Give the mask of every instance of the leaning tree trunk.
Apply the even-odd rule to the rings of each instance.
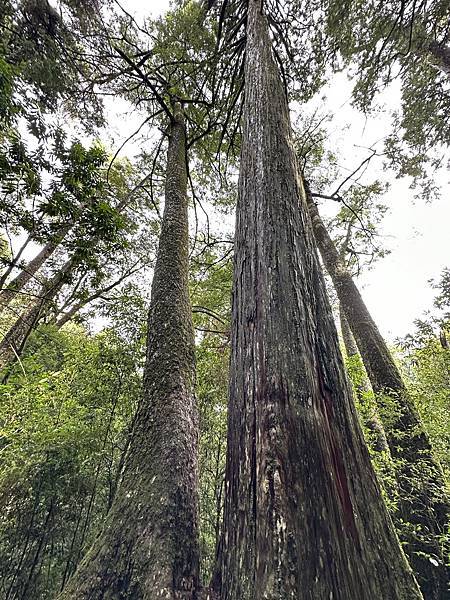
[[[52,241],[47,242],[38,254],[26,264],[18,275],[3,288],[7,274],[2,277],[3,282],[0,286],[0,314],[4,310],[7,305],[21,292],[31,279],[35,278],[36,274],[39,270],[53,254],[73,227],[75,222],[73,221],[61,226],[56,233]],[[140,186],[136,186],[126,198],[120,201],[115,210],[120,213],[125,209],[133,192]],[[90,241],[95,245],[95,235]],[[84,210],[85,205],[81,205],[81,210]],[[16,257],[15,262],[18,262]]]
[[[391,454],[396,466],[396,476],[400,493],[399,506],[399,517],[407,526],[402,528],[400,534],[411,565],[417,576],[426,600],[444,600],[447,596],[447,577],[442,540],[448,528],[449,507],[442,470],[433,456],[430,442],[393,359],[351,276],[326,229],[311,195],[307,192],[307,201],[316,241],[326,268],[332,280],[340,302],[352,331],[375,394]]]
[[[10,274],[16,265],[26,248],[32,240],[31,234],[29,234],[15,256],[7,262],[7,266],[4,271],[0,277],[0,289],[3,288]]]
[[[68,260],[64,265],[50,280],[43,284],[38,299],[33,302],[18,318],[0,342],[0,370],[13,364],[21,355],[30,334],[37,326],[39,322],[46,313],[50,307],[66,281],[66,278],[73,265],[73,260]]]
[[[19,358],[28,338],[50,306],[76,267],[80,265],[81,259],[76,250],[60,270],[47,282],[42,287],[38,299],[29,305],[26,311],[20,316],[0,343],[0,369],[13,362]],[[34,263],[34,274],[50,256],[56,248],[58,243],[51,250],[49,242],[30,264]],[[88,239],[89,247],[95,250],[96,244],[101,240],[97,234]],[[120,213],[125,209],[128,203],[128,197],[118,204],[115,210]],[[113,285],[106,287],[105,291],[112,289]],[[29,277],[26,282],[22,281],[22,288],[30,279]],[[7,297],[7,303],[12,299]],[[0,298],[0,313],[2,302]],[[10,292],[7,288],[4,292]],[[80,305],[77,310],[83,307]],[[17,288],[13,293],[17,293]]]
[[[0,291],[0,313],[4,310],[7,305],[11,302],[13,298],[17,296],[30,280],[35,277],[36,273],[40,268],[51,256],[59,245],[59,242],[48,242],[41,250],[21,271],[6,287]]]
[[[193,392],[194,378],[194,337],[188,291],[188,233],[186,149],[186,133],[183,115],[177,106],[170,128],[163,223],[152,286],[152,294],[149,314],[147,360],[144,375],[144,392],[139,408],[121,483],[117,491],[103,530],[60,597],[65,600],[116,600],[128,598],[135,600],[178,599],[189,600],[197,598],[199,553],[198,538],[197,410]]]
[[[422,598],[387,514],[360,428],[343,365],[335,327],[313,243],[302,184],[298,177],[286,97],[272,54],[266,16],[262,14],[260,0],[248,0],[244,116],[235,244],[231,373],[224,528],[214,584],[224,600],[329,600],[408,600]]]

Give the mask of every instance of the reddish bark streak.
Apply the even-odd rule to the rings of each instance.
[[[331,394],[326,385],[319,365],[317,371],[320,392],[319,399],[319,407],[323,416],[326,430],[326,438],[329,444],[329,448],[331,460],[330,462],[343,514],[346,530],[351,536],[354,541],[359,544],[359,538],[354,517],[354,510],[349,490],[347,476],[342,453],[337,442],[334,430],[334,414]]]

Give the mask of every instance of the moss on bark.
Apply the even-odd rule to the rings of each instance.
[[[152,286],[152,294],[148,320],[147,358],[144,374],[143,398],[139,406],[121,482],[103,530],[61,596],[61,600],[163,600],[195,600],[198,592],[198,484],[197,461],[198,426],[196,402],[194,395],[194,338],[188,290],[188,221],[186,143],[186,129],[181,106],[175,106],[169,134],[163,222]]]

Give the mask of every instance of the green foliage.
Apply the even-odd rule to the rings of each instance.
[[[447,482],[450,487],[450,422],[448,416],[450,412],[450,350],[448,342],[450,338],[450,269],[446,268],[437,282],[431,281],[432,286],[438,291],[433,302],[433,310],[426,313],[425,318],[415,320],[416,330],[399,342],[402,349],[402,370],[408,384],[408,388],[432,442],[434,451],[444,470]]]
[[[384,500],[391,515],[395,518],[398,502],[398,488],[396,479],[395,466],[388,449],[379,448],[379,431],[373,427],[375,419],[379,419],[376,399],[371,387],[361,358],[359,354],[345,357],[345,362],[348,374],[353,388],[355,403],[360,422],[371,458],[381,486]]]
[[[444,349],[436,338],[431,338],[420,348],[413,351],[405,360],[406,372],[408,376],[409,390],[432,441],[434,451],[445,471],[447,480],[450,484],[450,424],[448,416],[450,412],[450,353],[448,349]]]
[[[181,100],[187,118],[191,179],[200,197],[224,213],[231,212],[236,196],[235,181],[217,184],[222,167],[217,151],[227,137],[226,159],[235,164],[240,142],[239,122],[242,46],[240,16],[233,17],[221,58],[217,54],[217,23],[207,19],[201,2],[177,2],[164,19],[149,21],[140,29],[124,15],[106,33],[97,17],[101,2],[62,0],[58,12],[42,0],[0,1],[0,22],[5,33],[0,44],[0,136],[1,222],[15,233],[30,233],[35,242],[61,241],[55,264],[75,255],[76,267],[68,279],[72,286],[69,301],[85,301],[115,270],[144,257],[151,263],[159,225],[152,212],[163,189],[164,143],[143,152],[142,168],[152,170],[137,199],[129,195],[140,175],[127,159],[108,165],[109,155],[99,141],[88,146],[70,139],[56,120],[59,111],[82,120],[88,129],[102,123],[100,104],[96,101],[99,84],[146,111],[146,121],[160,126],[166,136],[167,114],[161,109]],[[145,339],[146,291],[131,283],[117,297],[109,296],[82,318],[98,327],[100,315],[114,325],[93,336],[80,326],[41,325],[30,338],[24,354],[0,386],[0,595],[45,600],[55,597],[81,559],[108,512],[119,479],[135,408],[139,399]],[[388,85],[397,75],[402,78],[403,108],[396,123],[412,153],[407,158],[397,130],[387,143],[388,154],[400,173],[421,178],[431,145],[449,143],[447,87],[426,50],[426,37],[442,29],[443,3],[433,2],[432,17],[414,23],[406,56],[404,26],[391,29],[394,4],[354,1],[314,0],[286,3],[286,13],[275,7],[271,24],[277,52],[286,60],[286,80],[294,98],[308,98],[323,84],[326,71],[356,62],[355,103],[367,112],[380,85]],[[226,444],[232,244],[216,242],[208,232],[203,249],[194,246],[191,279],[191,296],[196,334],[197,388],[200,422],[200,502],[202,579],[210,581],[222,520]],[[326,146],[325,120],[314,117],[295,142],[304,171],[320,193],[336,186],[340,209],[331,222],[337,243],[354,273],[386,253],[375,237],[386,208],[380,199],[387,187],[381,182],[349,182],[342,188],[335,185],[341,174],[338,154]],[[450,475],[448,352],[433,334],[437,321],[423,327],[420,340],[404,359],[410,391],[446,471]],[[375,451],[375,433],[368,425],[376,408],[373,393],[365,387],[365,373],[358,356],[346,362],[358,399],[358,412],[389,509],[408,538],[418,533],[399,519],[396,468],[387,452]],[[450,278],[447,273],[438,306],[446,307]],[[5,263],[11,258],[2,238],[0,257]],[[36,142],[18,132],[20,119]],[[214,70],[221,60],[228,61],[221,75]],[[383,403],[392,420],[396,416],[387,400]],[[291,25],[291,38],[283,39],[286,23]],[[12,318],[2,315],[2,331]],[[124,56],[139,65],[140,73],[127,62]],[[439,320],[439,327],[448,327],[448,318]],[[117,209],[131,205],[136,212]],[[290,60],[293,47],[299,59]],[[420,472],[411,481],[420,483]]]
[[[103,2],[73,2],[66,0],[60,0],[57,10],[46,0],[0,0],[0,14],[4,15],[1,25],[3,42],[2,49],[7,63],[16,70],[14,86],[29,93],[22,93],[20,111],[37,124],[36,118],[39,112],[55,111],[64,101],[65,109],[73,116],[80,116],[87,121],[100,124],[102,120],[101,105],[94,96],[83,93],[82,88],[92,69],[87,54],[102,46],[102,37],[89,35],[101,25],[97,15]]]
[[[229,358],[229,332],[232,271],[231,260],[226,260],[223,264],[215,253],[206,252],[201,256],[207,267],[200,265],[193,268],[191,278],[191,299],[193,306],[194,325],[197,331],[196,358],[197,362],[197,391],[200,420],[200,527],[201,573],[206,585],[211,578],[222,522],[225,468]]]
[[[229,352],[228,345],[217,346],[217,339],[206,338],[197,347],[196,353],[197,365],[197,391],[200,419],[200,454],[199,458],[200,478],[200,536],[201,572],[204,583],[208,584],[212,574],[221,529],[224,493],[228,388],[228,374]]]
[[[378,92],[397,79],[401,84],[401,112],[395,116],[395,129],[389,137],[386,146],[388,158],[401,175],[409,175],[423,185],[427,193],[433,192],[429,168],[440,166],[442,158],[441,147],[448,147],[450,140],[450,130],[447,116],[450,108],[449,79],[442,64],[431,51],[433,44],[440,48],[448,48],[449,41],[448,28],[449,9],[446,0],[434,0],[430,2],[418,2],[414,0],[378,2],[374,0],[363,2],[359,0],[323,0],[324,27],[318,35],[324,36],[331,50],[338,58],[338,68],[349,67],[352,78],[356,80],[353,93],[356,106],[366,112],[373,109]]]
[[[11,596],[47,600],[54,597],[66,578],[71,574],[92,540],[112,501],[128,437],[129,428],[140,390],[136,348],[125,344],[111,331],[105,331],[91,338],[82,329],[72,326],[59,332],[48,326],[38,330],[28,348],[28,354],[0,390],[1,397],[0,412],[1,436],[0,491],[1,512],[0,563],[2,598],[10,590]]]

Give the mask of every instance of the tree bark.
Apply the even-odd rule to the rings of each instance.
[[[391,454],[396,466],[396,476],[400,495],[399,506],[399,517],[405,523],[412,524],[413,528],[402,528],[400,534],[411,565],[417,577],[426,600],[444,600],[447,596],[447,576],[441,538],[445,535],[448,525],[449,507],[442,470],[433,456],[430,442],[393,359],[354,282],[326,229],[311,195],[307,192],[307,201],[316,241],[326,268],[332,280],[340,302],[353,333],[376,398]]]
[[[40,268],[54,252],[58,246],[60,242],[48,242],[41,250],[21,271],[7,286],[7,287],[0,291],[0,314],[12,300],[26,285],[35,275]]]
[[[47,311],[65,283],[68,274],[73,266],[74,261],[70,258],[59,271],[47,282],[42,287],[38,299],[33,302],[19,317],[6,334],[0,343],[0,371],[15,362],[20,357],[30,333],[35,329],[42,317]]]
[[[197,597],[199,553],[198,549],[197,452],[198,425],[197,410],[193,391],[194,379],[194,337],[188,291],[188,225],[186,151],[186,131],[181,108],[176,107],[170,128],[163,223],[153,281],[148,324],[147,358],[144,375],[144,392],[138,411],[123,475],[103,530],[61,595],[64,600],[117,600],[127,598],[135,600],[179,599],[192,600]]]
[[[361,432],[344,369],[335,327],[313,241],[302,184],[298,176],[285,92],[272,53],[266,17],[261,12],[261,0],[249,0],[247,21],[244,116],[235,244],[232,347],[224,528],[214,586],[220,590],[222,600],[330,600],[419,599],[421,595],[397,539],[386,510]]]
[[[357,345],[342,307],[340,307],[339,316],[341,333],[347,357],[351,360],[358,361],[360,380],[354,384],[354,387],[358,401],[364,415],[365,425],[371,433],[373,437],[373,449],[379,452],[389,452],[389,447],[383,425],[380,419],[378,412],[371,399],[373,392],[359,353]]]

